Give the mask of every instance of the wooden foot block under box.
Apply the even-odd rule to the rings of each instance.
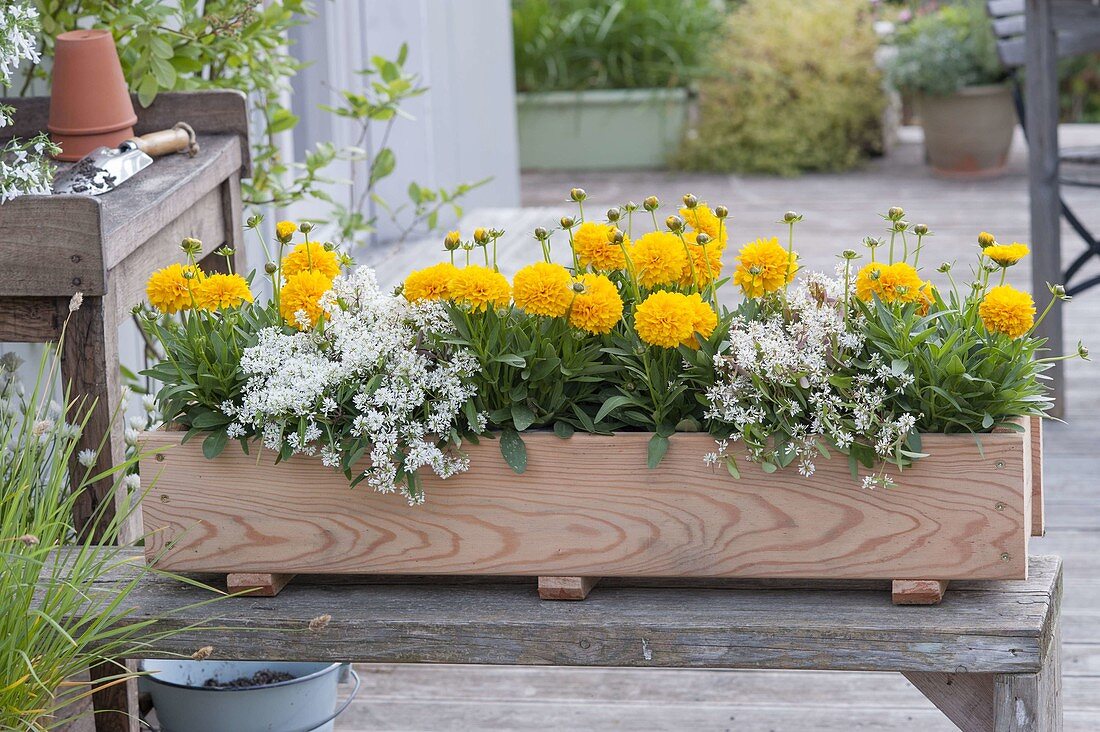
[[[445,481],[424,474],[425,504],[411,507],[401,495],[376,493],[363,486],[349,490],[345,477],[309,457],[295,457],[276,466],[270,451],[245,455],[233,444],[214,461],[203,458],[200,439],[181,445],[181,432],[145,433],[143,450],[165,449],[142,460],[142,473],[154,486],[144,504],[147,555],[166,571],[285,574],[522,575],[547,578],[648,577],[838,579],[1025,579],[1029,536],[1033,525],[1031,422],[1021,420],[1023,431],[980,435],[923,435],[923,449],[930,454],[902,472],[889,468],[897,487],[866,490],[851,476],[845,455],[818,459],[811,479],[788,469],[767,475],[735,448],[741,479],[703,464],[703,455],[715,448],[707,434],[676,433],[659,468],[646,469],[648,433],[577,434],[564,441],[550,432],[525,433],[529,467],[522,476],[511,472],[493,440],[467,446],[471,469]]]

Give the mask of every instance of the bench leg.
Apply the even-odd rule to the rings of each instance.
[[[1049,650],[1039,672],[1032,674],[998,674],[995,679],[995,732],[1061,732],[1063,724],[1060,640],[1056,631]]]
[[[964,732],[995,732],[994,701],[995,674],[903,672],[904,676]]]
[[[124,672],[117,664],[105,663],[89,668],[89,675],[92,683],[100,683],[105,685],[91,695],[94,709],[94,722],[96,732],[139,732],[139,724],[140,712],[138,703],[137,682],[133,677],[124,681],[105,682],[101,679],[110,678]],[[134,661],[124,661],[127,669],[134,670],[136,666]]]

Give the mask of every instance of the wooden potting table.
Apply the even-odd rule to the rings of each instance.
[[[541,602],[530,581],[411,578],[306,578],[289,585],[276,597],[233,597],[203,605],[210,592],[164,577],[147,575],[130,598],[131,622],[156,619],[152,631],[193,627],[160,643],[151,653],[190,654],[209,645],[212,659],[346,661],[359,662],[883,671],[901,672],[964,731],[1049,732],[1062,729],[1059,623],[1063,562],[1053,555],[1031,558],[1029,579],[1021,581],[956,582],[940,606],[894,606],[880,582],[815,583],[811,582],[606,580],[582,602]],[[132,564],[114,573],[101,587],[108,594],[134,572]],[[144,561],[135,549],[134,565]]]

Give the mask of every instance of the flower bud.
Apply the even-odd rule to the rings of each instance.
[[[574,281],[572,285],[572,289],[574,293],[579,294],[583,294],[586,292],[586,288],[583,282],[579,281]]]
[[[698,205],[698,200],[696,196],[692,194],[685,194],[682,199],[685,207],[689,209],[695,209]]]
[[[1084,360],[1089,360],[1089,350],[1083,343],[1079,341],[1077,345],[1078,356]]]
[[[504,235],[504,229],[490,228],[488,233],[491,239],[498,239]]]
[[[892,227],[895,232],[902,233],[908,229],[909,225],[908,221],[902,220],[898,220],[893,223],[893,227]]]
[[[667,228],[674,233],[682,231],[684,227],[684,221],[678,216],[670,215],[665,222]]]
[[[572,201],[577,202],[582,202],[587,199],[587,194],[583,189],[579,188],[572,188],[570,191],[570,197]]]
[[[1054,297],[1061,301],[1067,301],[1073,299],[1066,294],[1064,286],[1060,284],[1048,284],[1048,289]]]
[[[327,241],[323,245],[323,249],[328,252],[331,252],[335,250],[336,246],[333,242]]]
[[[984,270],[990,273],[996,273],[1001,269],[1001,265],[994,263],[987,263],[982,266]]]
[[[274,275],[278,270],[277,265],[273,262],[266,263],[264,268],[266,273],[269,275]]]
[[[474,229],[473,236],[474,241],[478,244],[485,244],[489,239],[489,231],[485,228],[479,227]]]
[[[871,236],[867,236],[862,240],[863,245],[869,248],[873,249],[877,247],[882,245],[882,240]]]
[[[941,263],[937,269],[938,272],[946,274],[951,271],[952,264],[946,261]]]
[[[913,232],[919,236],[923,236],[928,235],[929,231],[929,227],[925,224],[918,224],[913,227]]]
[[[852,260],[856,259],[859,255],[855,250],[851,249],[844,249],[841,255],[843,259]]]
[[[444,246],[447,251],[454,251],[460,246],[461,240],[461,233],[457,230],[449,231],[444,238]]]
[[[783,222],[788,224],[795,223],[801,221],[803,216],[794,211],[786,211],[783,216]]]
[[[534,236],[537,240],[542,241],[548,239],[550,235],[547,229],[541,226],[534,229]]]
[[[643,206],[645,210],[651,212],[656,210],[660,206],[659,199],[655,196],[650,196],[645,198],[643,202]]]
[[[262,222],[264,217],[260,214],[249,216],[246,222],[246,227],[250,229],[256,229]]]
[[[180,246],[181,250],[190,255],[197,255],[201,253],[202,249],[202,244],[201,240],[192,237],[188,237],[183,239]]]
[[[612,223],[616,222],[620,219],[621,215],[619,208],[612,208],[607,211],[607,218],[608,222]]]
[[[723,205],[719,205],[715,207],[714,212],[715,216],[720,219],[724,219],[728,217],[729,213],[728,208]]]
[[[575,225],[575,221],[573,217],[569,216],[563,216],[560,220],[560,224],[562,228],[567,229],[571,229]]]
[[[984,232],[979,233],[977,240],[980,246],[984,249],[996,243],[994,235],[988,232]]]
[[[309,234],[315,227],[313,224],[307,221],[303,221],[299,226],[299,230],[304,234]]]
[[[696,243],[702,246],[704,246],[712,241],[711,237],[705,232],[699,232],[696,236]]]
[[[623,232],[616,227],[612,227],[608,232],[608,238],[609,242],[618,245],[623,243],[625,239]]]
[[[887,214],[887,218],[892,221],[897,221],[901,220],[904,216],[904,210],[900,207],[894,206],[889,209]]]
[[[627,213],[631,213],[637,210],[639,206],[635,202],[631,201],[627,201],[622,207]]]

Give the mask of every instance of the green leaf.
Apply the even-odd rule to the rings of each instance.
[[[605,401],[597,413],[594,421],[598,423],[604,419],[609,414],[616,409],[623,406],[637,403],[633,397],[624,395],[617,395],[611,397]]]
[[[661,462],[668,450],[670,445],[668,437],[660,434],[654,434],[651,438],[648,445],[648,455],[647,464],[650,469],[656,468]]]
[[[518,368],[524,368],[526,365],[526,360],[520,356],[510,353],[506,353],[492,358],[491,363],[501,363]]]
[[[525,445],[520,435],[514,430],[509,429],[502,432],[500,447],[502,456],[515,473],[522,474],[527,470],[527,454]]]
[[[227,424],[232,420],[223,414],[212,411],[205,411],[194,418],[191,423],[191,427],[203,430],[208,430],[215,427]]]
[[[224,449],[228,440],[227,434],[223,429],[218,431],[209,433],[203,442],[202,448],[204,456],[208,459],[215,459]]]
[[[379,180],[388,176],[393,172],[396,164],[396,158],[391,148],[386,147],[378,151],[370,167],[369,184],[373,184]]]
[[[557,421],[554,425],[554,432],[559,438],[566,439],[570,438],[574,433],[575,429],[570,423],[562,421]]]
[[[514,426],[516,430],[521,431],[526,430],[535,420],[535,414],[527,405],[520,403],[513,403],[511,407],[511,414]]]
[[[981,424],[983,429],[990,429],[993,425],[995,420],[989,413],[985,413],[982,420]]]
[[[740,479],[741,476],[734,457],[727,454],[725,461],[728,473],[735,479]]]

